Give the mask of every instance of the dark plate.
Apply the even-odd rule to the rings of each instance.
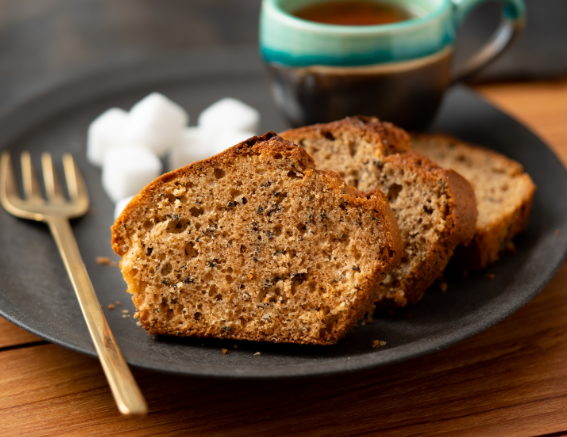
[[[42,151],[51,151],[58,160],[65,151],[73,152],[86,179],[96,213],[74,221],[73,226],[84,260],[111,327],[128,362],[138,367],[187,375],[260,378],[320,375],[355,371],[399,362],[441,349],[482,331],[513,313],[536,295],[552,277],[565,258],[567,249],[567,175],[562,165],[545,144],[526,128],[464,88],[453,89],[448,95],[435,127],[506,154],[522,163],[537,185],[532,214],[527,232],[517,240],[517,253],[503,258],[487,270],[496,276],[488,280],[486,270],[452,282],[444,294],[433,287],[419,304],[391,315],[379,316],[372,325],[361,326],[333,347],[312,347],[244,342],[164,338],[153,339],[130,318],[122,319],[122,308],[135,312],[118,268],[98,265],[94,257],[112,255],[109,227],[112,223],[113,205],[102,190],[99,171],[85,161],[85,133],[90,121],[110,106],[127,108],[151,91],[160,91],[184,106],[195,120],[200,110],[225,95],[239,98],[262,111],[262,130],[284,130],[286,126],[275,110],[267,86],[263,69],[254,49],[233,49],[189,54],[99,74],[55,89],[23,104],[0,117],[0,149],[9,148],[14,158],[26,149],[37,159]],[[44,224],[20,220],[0,210],[0,314],[17,325],[47,340],[86,354],[95,355],[80,309],[53,240]],[[385,347],[373,349],[370,344],[376,339],[388,341]],[[107,304],[122,300],[122,306],[108,311]],[[230,348],[227,355],[222,355],[221,348]]]

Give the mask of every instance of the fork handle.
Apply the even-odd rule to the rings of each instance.
[[[53,235],[73,286],[95,347],[118,408],[123,415],[147,415],[148,408],[145,400],[118,346],[106,320],[82,259],[72,230],[68,220],[61,217],[48,217],[46,220]]]

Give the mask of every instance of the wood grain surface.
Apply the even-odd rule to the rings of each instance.
[[[136,370],[135,375],[149,403],[150,413],[146,418],[123,419],[118,413],[97,360],[39,340],[4,320],[0,320],[0,435],[111,435],[272,436],[276,435],[349,436],[554,436],[567,435],[567,280],[566,263],[547,287],[532,301],[514,315],[477,336],[437,353],[394,366],[346,376],[306,380],[245,382],[178,377]],[[551,145],[566,164],[567,154],[567,81],[555,83],[499,85],[477,88],[483,96],[527,124]]]
[[[41,339],[32,334],[17,327],[8,321],[0,317],[0,351],[16,348],[20,346],[41,341]]]

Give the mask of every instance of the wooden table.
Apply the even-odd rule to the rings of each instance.
[[[97,360],[45,342],[0,318],[0,435],[232,435],[357,435],[406,436],[410,435],[485,436],[567,436],[567,263],[540,295],[511,317],[475,337],[440,352],[398,365],[363,373],[323,379],[274,382],[239,382],[177,377],[137,370],[133,371],[149,403],[150,413],[146,418],[123,419],[118,413]],[[495,85],[479,87],[478,91],[501,108],[525,122],[551,145],[563,162],[567,164],[567,81],[556,83]]]

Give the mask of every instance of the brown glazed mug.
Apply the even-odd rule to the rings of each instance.
[[[446,90],[452,83],[468,78],[497,57],[523,28],[525,21],[525,6],[523,0],[504,0],[501,24],[495,34],[477,54],[454,73],[450,69],[457,30],[471,10],[487,0],[397,0],[395,4],[408,10],[415,18],[390,24],[366,26],[352,26],[323,24],[294,17],[293,12],[305,6],[333,0],[263,0],[260,23],[260,51],[268,70],[275,104],[293,127],[336,120],[353,115],[372,115],[393,122],[406,129],[423,129],[433,120]]]

